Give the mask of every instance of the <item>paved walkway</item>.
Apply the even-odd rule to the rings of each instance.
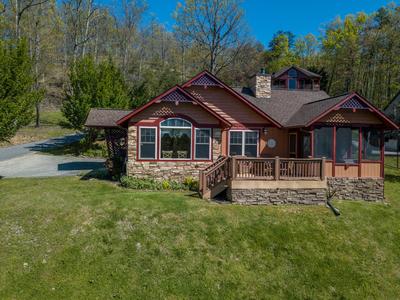
[[[43,150],[69,144],[79,140],[83,137],[82,133],[43,141],[4,148],[0,148],[0,177],[40,177],[57,176],[80,175],[104,167],[104,159],[83,158],[70,156],[60,156],[43,154]]]

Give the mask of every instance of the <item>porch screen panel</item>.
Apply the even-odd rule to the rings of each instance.
[[[248,157],[257,157],[258,143],[258,132],[254,132],[256,131],[252,132],[245,132],[245,142],[244,155]]]
[[[339,127],[336,131],[336,163],[345,163],[347,164],[358,163],[359,143],[359,129],[350,128],[346,127]]]
[[[198,159],[210,159],[210,139],[211,135],[210,133],[211,129],[196,129],[196,133],[195,158]]]
[[[377,129],[373,128],[363,128],[362,131],[362,159],[368,160],[379,161],[381,160],[381,151],[380,147],[381,139],[381,131]]]
[[[140,128],[140,158],[149,159],[155,159],[156,157],[156,129],[154,128]]]
[[[233,156],[238,155],[242,155],[243,136],[243,132],[239,131],[233,131],[231,132],[230,133],[230,155]]]
[[[331,127],[323,127],[319,128],[315,128],[314,131],[314,157],[319,158],[320,158],[324,157],[328,159],[332,159],[333,155],[332,156],[333,138],[333,128]]]

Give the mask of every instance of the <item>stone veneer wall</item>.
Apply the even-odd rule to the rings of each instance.
[[[256,98],[270,98],[271,96],[271,75],[267,74],[256,74],[252,79],[252,86],[251,88]]]
[[[336,192],[334,198],[338,199],[349,200],[381,201],[385,200],[384,199],[384,178],[348,178],[331,177],[327,178],[328,186],[331,190]]]
[[[326,200],[326,188],[310,189],[303,189],[299,188],[293,189],[278,189],[228,189],[227,193],[228,199],[234,203],[243,204],[252,204],[256,205],[263,204],[272,204],[276,205],[281,204],[296,204],[319,205],[325,204]]]
[[[191,161],[187,162],[183,161],[136,161],[137,153],[137,126],[130,126],[128,129],[128,148],[127,175],[143,178],[147,177],[158,180],[163,180],[165,179],[177,181],[182,181],[187,177],[194,177],[196,180],[199,175],[199,171],[210,165],[211,162],[201,162]],[[222,154],[221,137],[221,130],[218,128],[214,128],[213,131],[212,147],[213,159],[215,160]],[[214,137],[218,135],[218,139]]]

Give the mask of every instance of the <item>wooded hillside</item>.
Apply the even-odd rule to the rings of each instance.
[[[149,13],[147,4],[141,0],[121,0],[115,8],[103,7],[93,0],[5,0],[0,3],[0,33],[3,40],[27,39],[35,81],[33,89],[45,89],[47,102],[58,106],[65,97],[64,91],[69,85],[68,75],[72,64],[88,56],[92,57],[96,64],[109,59],[120,69],[126,84],[132,105],[139,105],[172,85],[186,80],[202,69],[208,69],[233,86],[246,84],[248,76],[264,66],[271,73],[284,66],[295,64],[323,75],[322,87],[332,95],[355,89],[382,108],[400,90],[400,7],[395,4],[388,5],[369,15],[357,12],[342,19],[335,19],[326,25],[321,35],[294,36],[291,32],[278,31],[270,42],[258,41],[250,37],[240,0],[223,1],[219,0],[187,0],[178,5],[174,14],[176,23],[172,30],[167,30],[164,25],[149,17],[143,20]]]

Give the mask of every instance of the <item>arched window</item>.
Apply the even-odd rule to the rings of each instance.
[[[178,118],[172,118],[164,120],[160,124],[160,159],[191,159],[192,129],[192,124],[184,119]]]

